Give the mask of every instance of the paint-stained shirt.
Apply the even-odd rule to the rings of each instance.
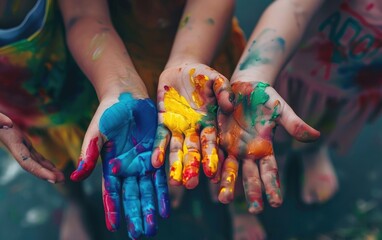
[[[68,54],[65,45],[64,31],[61,18],[54,0],[47,0],[43,10],[43,25],[36,31],[22,39],[12,42],[7,45],[0,47],[0,111],[9,116],[17,125],[23,129],[28,129],[32,127],[46,127],[79,121],[86,112],[91,118],[90,109],[91,109],[89,99],[95,96],[90,83],[85,79],[81,79],[71,76],[72,72],[68,71]]]
[[[365,90],[372,88],[382,88],[382,2],[379,0],[339,0],[335,1],[328,1],[314,18],[308,30],[307,36],[301,45],[299,49],[285,69],[290,76],[311,81],[318,81],[324,84],[331,85],[346,93],[350,94]]]

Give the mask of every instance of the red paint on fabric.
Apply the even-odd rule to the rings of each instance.
[[[9,62],[8,58],[0,56],[0,81],[2,86],[0,88],[0,102],[9,108],[16,109],[9,114],[6,114],[13,119],[12,112],[17,111],[21,112],[25,116],[31,117],[41,115],[41,113],[38,108],[38,101],[36,97],[23,88],[23,84],[31,77],[31,73],[24,68],[15,65]],[[13,114],[17,115],[16,113]]]

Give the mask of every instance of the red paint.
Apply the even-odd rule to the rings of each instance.
[[[367,3],[366,10],[368,11],[372,10],[374,7],[375,6],[374,3],[369,3],[368,5]]]
[[[16,66],[9,62],[9,59],[3,56],[0,56],[0,80],[1,84],[0,91],[0,100],[1,104],[10,109],[6,114],[18,125],[23,125],[22,120],[24,119],[16,117],[19,115],[28,116],[28,118],[34,117],[42,115],[41,111],[39,109],[38,92],[34,96],[22,87],[33,75],[26,69],[20,66]]]
[[[105,190],[106,191],[103,195],[104,208],[106,225],[108,230],[111,231],[116,231],[119,225],[119,216],[117,206],[115,203],[115,201],[110,197],[109,193]]]
[[[352,9],[351,8],[347,2],[343,2],[345,3],[341,4],[341,9],[356,18],[367,28],[368,28],[374,32],[376,38],[378,38],[382,39],[382,31],[377,27],[371,24],[361,15]]]
[[[111,170],[113,174],[118,175],[121,170],[121,160],[117,158],[113,158],[115,159],[111,159],[109,164],[111,165]]]
[[[98,141],[98,137],[94,137],[89,143],[88,147],[84,156],[79,159],[78,163],[77,170],[72,173],[70,178],[74,181],[80,181],[84,179],[90,175],[95,166],[99,156]]]

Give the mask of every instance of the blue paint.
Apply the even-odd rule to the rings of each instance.
[[[123,203],[126,221],[128,222],[128,230],[130,238],[137,238],[141,235],[152,236],[156,234],[157,228],[157,221],[155,215],[157,199],[159,204],[160,216],[168,215],[169,205],[163,209],[163,201],[168,201],[168,193],[166,177],[164,171],[160,171],[153,168],[151,164],[151,158],[152,150],[157,124],[157,113],[154,103],[149,99],[134,99],[130,93],[124,93],[119,96],[119,101],[107,109],[103,114],[100,120],[99,125],[100,132],[107,138],[107,142],[102,149],[101,153],[103,166],[103,172],[106,192],[111,196],[119,196],[115,198],[110,198],[112,205],[118,205],[120,191],[122,191]],[[161,179],[158,183],[156,172],[160,172]],[[160,194],[158,199],[155,198],[157,189],[159,189]],[[109,225],[113,226],[113,222]]]

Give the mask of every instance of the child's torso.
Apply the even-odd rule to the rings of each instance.
[[[305,38],[296,54],[286,68],[286,71],[293,76],[311,81],[319,81],[325,84],[333,85],[345,91],[352,92],[370,88],[382,87],[382,2],[379,0],[336,0],[327,2],[313,19],[307,31]]]

